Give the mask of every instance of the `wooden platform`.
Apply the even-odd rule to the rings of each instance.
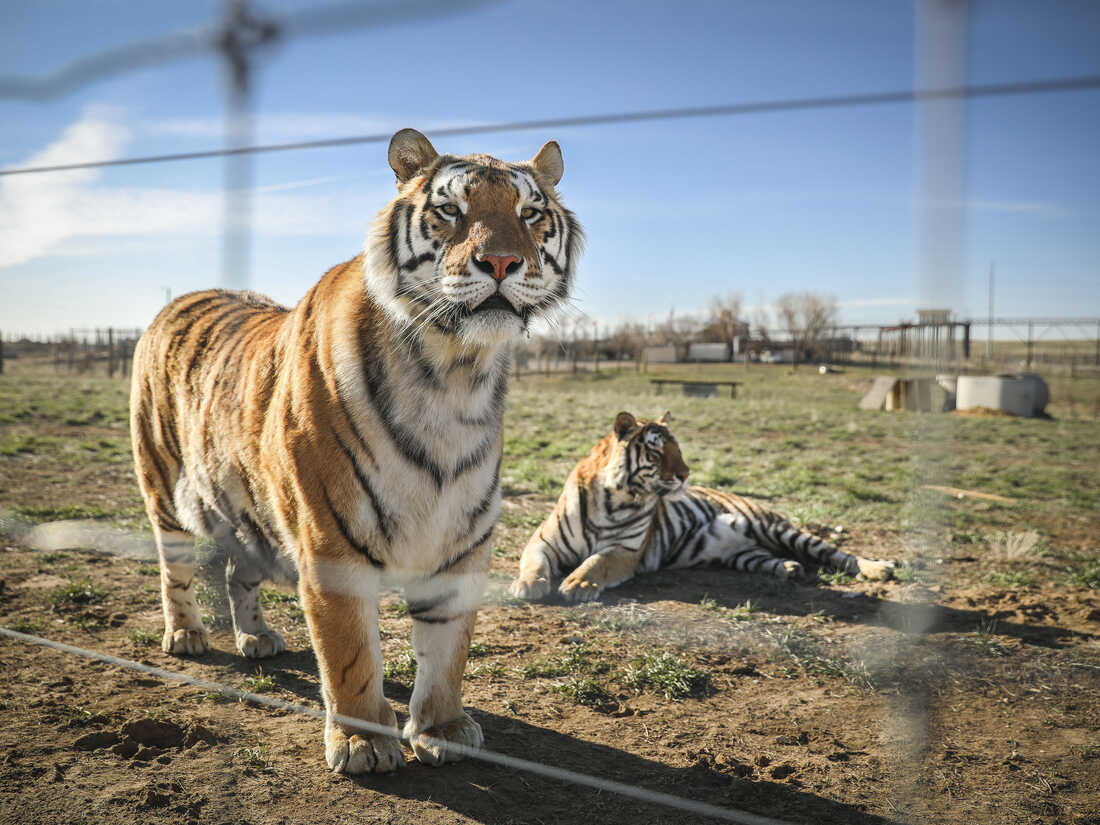
[[[650,379],[650,383],[655,384],[657,394],[660,394],[665,384],[680,384],[684,395],[696,397],[716,397],[718,393],[718,388],[727,385],[730,389],[730,399],[735,398],[737,386],[742,382],[732,381],[714,381],[694,380],[660,379]]]

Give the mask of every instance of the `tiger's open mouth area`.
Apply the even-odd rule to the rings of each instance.
[[[521,318],[526,318],[526,312],[519,310],[498,291],[475,306],[468,309],[468,314],[473,314],[496,310],[502,310],[513,314]]]

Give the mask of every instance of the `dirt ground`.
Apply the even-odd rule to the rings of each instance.
[[[498,599],[481,612],[464,697],[493,750],[694,799],[802,823],[959,822],[1004,823],[1100,823],[1100,601],[1094,591],[1044,588],[1018,593],[988,587],[930,588],[910,583],[781,586],[747,576],[699,571],[647,577],[614,592],[599,606],[525,605]],[[4,639],[0,644],[0,775],[0,823],[327,823],[331,822],[636,823],[694,821],[675,812],[471,761],[436,769],[410,764],[396,775],[353,779],[328,773],[323,763],[319,721],[218,698],[207,691]],[[234,654],[230,632],[218,625],[210,655],[192,661],[161,654],[158,582],[151,565],[87,550],[35,551],[8,544],[1,554],[0,623],[234,687],[256,688],[293,702],[319,707],[316,666],[294,602],[272,600],[268,613],[290,642],[290,651],[258,666]],[[677,700],[615,684],[617,668],[655,646],[672,651],[709,677],[699,696]],[[612,666],[603,701],[587,707],[554,687],[562,680],[530,674],[579,647]],[[383,606],[384,647],[399,657],[410,627],[396,596]],[[401,718],[410,693],[411,679],[394,673],[385,686]],[[76,578],[91,596],[60,603],[48,596]],[[502,584],[514,560],[497,565]]]
[[[794,823],[1100,824],[1100,590],[1066,580],[1064,558],[1096,558],[1094,509],[1035,521],[1062,556],[1034,556],[1023,576],[992,578],[987,549],[962,533],[925,536],[943,555],[908,580],[874,584],[847,579],[791,584],[725,571],[690,571],[645,576],[608,592],[598,605],[520,604],[503,596],[527,537],[549,507],[548,495],[506,486],[489,599],[480,614],[464,688],[466,706],[485,731],[486,747],[501,753]],[[0,823],[211,823],[217,825],[316,823],[666,823],[699,821],[680,812],[473,761],[428,769],[413,759],[396,775],[351,778],[327,772],[318,720],[220,697],[208,691],[0,637]],[[271,590],[265,597],[268,621],[288,639],[289,651],[259,664],[235,654],[214,564],[200,593],[215,649],[198,660],[164,655],[156,564],[90,549],[86,522],[54,535],[53,546],[31,549],[18,521],[0,514],[0,625],[319,709],[317,670],[300,608],[292,594]],[[106,421],[35,423],[35,442],[14,441],[0,463],[0,509],[77,501],[105,529],[144,530],[125,445],[124,406]],[[411,623],[396,593],[381,608],[387,694],[403,722],[413,679],[407,645]],[[912,555],[913,532],[864,522],[832,537],[852,552],[873,555],[884,546]],[[641,664],[663,654],[689,682],[678,699],[669,682],[639,679]],[[964,514],[989,504],[946,498],[944,506]],[[8,427],[17,436],[32,426],[20,419]],[[77,459],[63,445],[82,439]]]

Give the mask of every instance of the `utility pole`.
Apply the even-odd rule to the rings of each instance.
[[[994,278],[994,264],[991,260],[989,272],[988,287],[988,321],[986,355],[987,361],[992,359],[992,345],[994,314],[993,292]]]

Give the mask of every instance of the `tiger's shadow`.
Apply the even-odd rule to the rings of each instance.
[[[763,612],[794,617],[818,615],[834,621],[888,628],[910,634],[967,633],[995,627],[994,634],[1017,638],[1024,644],[1050,648],[1065,648],[1075,641],[1097,639],[1095,635],[1055,625],[1032,624],[1008,620],[1009,612],[959,608],[935,603],[904,602],[856,590],[839,590],[823,583],[792,583],[729,570],[697,569],[643,574],[611,591],[604,591],[601,602],[608,605],[635,602],[645,604],[668,601],[698,604],[705,599],[713,601],[718,607],[730,609],[743,608],[746,602]]]
[[[589,741],[509,715],[499,715],[474,706],[466,708],[482,727],[488,748],[500,754],[674,795],[688,800],[800,822],[828,825],[893,825],[893,821],[806,791],[797,782],[750,778],[752,767],[701,758],[688,767],[675,767],[622,749]],[[682,814],[670,808],[547,778],[520,769],[469,759],[440,768],[422,766],[407,752],[406,768],[390,775],[332,776],[331,781],[355,784],[367,795],[361,805],[385,807],[395,797],[448,808],[454,813],[482,823],[572,823],[585,821],[611,825],[636,825],[640,822],[706,823],[715,819]],[[276,676],[280,688],[299,700],[317,706],[319,688],[313,651],[289,650],[267,661],[266,672]],[[256,663],[215,648],[203,661],[243,674],[256,670]],[[402,721],[412,688],[400,681],[385,679],[384,689]]]
[[[802,822],[854,825],[890,825],[891,821],[784,783],[740,778],[730,767],[717,767],[702,760],[687,768],[674,767],[613,747],[581,739],[515,718],[472,708],[468,711],[482,725],[488,746],[497,753],[533,761],[717,806]],[[382,798],[396,796],[440,805],[478,822],[555,823],[596,822],[611,825],[636,825],[640,822],[704,823],[713,819],[681,813],[670,808],[535,775],[525,771],[470,759],[441,768],[425,767],[411,759],[405,769],[389,776],[361,776],[346,779]]]

